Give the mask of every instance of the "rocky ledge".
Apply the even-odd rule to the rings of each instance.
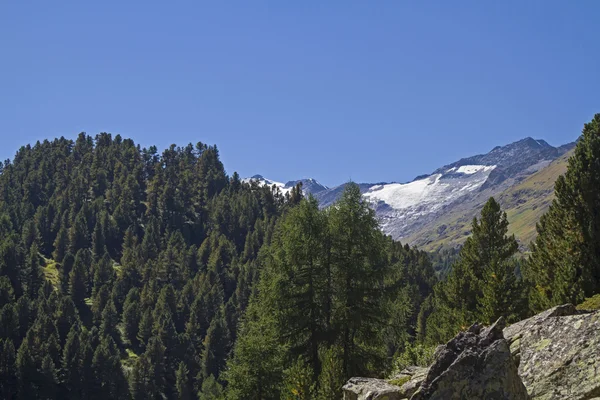
[[[439,347],[433,364],[428,368],[409,368],[394,378],[393,382],[406,381],[402,386],[393,385],[384,380],[365,378],[351,378],[344,387],[344,400],[390,400],[479,399],[600,400],[600,311],[577,311],[573,305],[563,305],[551,309],[521,322],[506,327],[502,318],[487,329],[476,324],[458,335],[445,345]]]

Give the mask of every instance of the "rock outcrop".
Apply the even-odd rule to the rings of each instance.
[[[531,318],[512,325],[504,330],[504,335],[508,341],[521,378],[526,387],[531,399],[548,400],[568,399],[589,400],[600,397],[600,311],[577,311],[573,305],[564,305],[553,308]]]
[[[413,366],[405,369],[399,374],[390,381],[390,383],[403,382],[400,388],[400,394],[405,398],[410,398],[421,386],[423,382],[426,378],[429,372],[429,368],[425,368]]]
[[[387,380],[368,378],[351,378],[343,388],[345,400],[399,400],[408,399],[420,388],[421,384],[427,376],[429,368],[425,368],[413,366],[402,371],[391,379]]]
[[[518,375],[517,368],[511,357],[509,346],[503,336],[502,330],[505,325],[504,321],[501,317],[494,325],[484,329],[479,325],[475,324],[465,332],[461,332],[440,351],[425,380],[418,391],[412,396],[411,400],[473,399],[524,400],[528,398],[526,389]]]
[[[352,378],[343,386],[344,400],[401,400],[406,398],[400,394],[400,388],[381,379],[367,378]]]
[[[502,319],[486,329],[476,324],[464,332],[460,333],[448,343],[437,350],[434,363],[427,369],[414,367],[404,371],[389,382],[384,380],[360,378],[352,378],[344,388],[344,399],[361,400],[387,400],[402,399],[421,400],[444,399],[523,399],[546,400],[600,400],[600,311],[578,311],[573,305],[562,305],[505,328]]]

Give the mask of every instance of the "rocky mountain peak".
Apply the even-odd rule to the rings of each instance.
[[[545,141],[528,137],[503,146],[494,147],[490,152],[461,159],[438,169],[434,173],[439,173],[451,168],[466,165],[495,165],[502,168],[511,167],[517,165],[521,167],[524,165],[531,166],[543,160],[554,160],[566,151],[561,148],[556,148],[552,146]]]
[[[360,190],[373,206],[379,219],[383,231],[395,239],[406,240],[411,244],[422,244],[409,239],[441,218],[458,209],[475,209],[491,196],[496,196],[547,166],[572,148],[574,144],[568,144],[557,148],[542,140],[528,137],[503,146],[497,146],[487,153],[464,158],[439,168],[429,175],[421,175],[407,183],[359,183]],[[300,182],[305,195],[310,194],[314,195],[322,207],[328,207],[340,197],[346,184],[331,188],[326,187],[313,178],[291,180],[284,184],[267,179],[260,175],[256,175],[249,179],[271,185],[276,185],[284,194]]]

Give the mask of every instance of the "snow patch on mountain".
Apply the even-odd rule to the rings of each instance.
[[[241,181],[248,183],[253,181],[257,183],[261,186],[265,185],[271,187],[274,185],[280,190],[283,195],[289,192],[298,184],[302,184],[302,190],[304,195],[321,193],[320,192],[329,190],[328,187],[323,185],[316,180],[312,178],[290,181],[284,183],[265,178],[261,175],[255,175],[250,178],[246,178]]]
[[[396,183],[377,185],[370,188],[364,195],[371,203],[376,204],[384,203],[390,207],[383,217],[382,222],[385,231],[385,220],[410,219],[428,213],[436,212],[444,206],[471,192],[476,190],[484,184],[490,173],[497,166],[467,165],[449,169],[446,174],[436,174],[404,184]]]
[[[459,214],[480,206],[487,198],[498,194],[544,167],[573,147],[573,143],[556,148],[543,141],[529,137],[504,146],[497,146],[487,153],[471,156],[443,166],[429,174],[418,176],[410,183],[390,183],[386,182],[358,183],[359,189],[374,210],[384,232],[399,240],[407,239],[410,244],[414,243],[417,236],[427,239],[440,233],[429,234],[427,228],[436,226],[434,222],[454,212]],[[319,202],[320,207],[325,208],[335,203],[341,196],[346,184],[328,188],[313,179],[294,180],[284,183],[266,179],[259,175],[244,180],[245,182],[256,181],[260,184],[271,186],[275,185],[284,194],[290,191],[296,184],[301,183],[304,195],[312,194]]]
[[[455,171],[458,173],[468,174],[469,175],[474,174],[481,171],[489,171],[493,170],[496,166],[475,165],[465,165],[458,167],[459,168]]]
[[[271,187],[274,185],[285,195],[287,193],[293,188],[293,186],[287,187],[286,184],[265,178],[260,175],[255,175],[250,178],[246,178],[241,181],[245,183],[249,183],[253,181],[258,183],[261,187],[265,185]]]
[[[496,166],[483,166],[483,168],[466,168],[458,172],[460,166],[444,174],[438,173],[422,178],[406,184],[386,184],[371,188],[363,194],[375,210],[379,220],[382,230],[396,239],[402,239],[416,226],[444,214],[449,207],[461,202],[479,192]]]

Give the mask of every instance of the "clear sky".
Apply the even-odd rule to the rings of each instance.
[[[478,153],[527,136],[544,139],[556,146],[576,139],[584,123],[600,110],[600,60],[599,1],[586,1],[258,1],[43,1],[0,1],[0,158],[12,158],[18,146],[41,139],[105,131],[131,138],[145,146],[203,142],[218,145],[228,173],[238,171],[243,177],[259,173],[278,181],[310,177],[332,186],[351,179],[360,182],[406,181],[459,158]]]

